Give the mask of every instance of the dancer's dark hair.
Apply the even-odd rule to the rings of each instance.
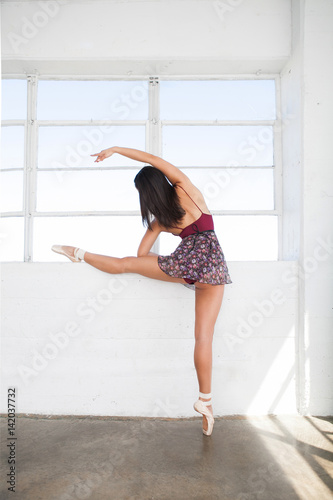
[[[152,230],[151,223],[154,216],[161,226],[168,228],[175,227],[181,220],[186,213],[180,204],[179,198],[175,188],[160,170],[151,166],[144,166],[138,173],[134,180],[135,186],[139,192],[141,213],[143,224]]]

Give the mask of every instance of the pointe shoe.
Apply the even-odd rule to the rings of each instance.
[[[75,248],[74,253],[74,257],[69,254],[64,250],[64,246],[60,245],[52,245],[51,250],[67,257],[73,262],[80,262],[84,260],[84,257],[85,251],[79,248]]]
[[[205,399],[210,399],[207,401],[203,401],[199,399],[195,402],[193,406],[195,410],[196,411],[201,414],[205,416],[207,420],[208,426],[207,430],[203,429],[203,434],[209,436],[211,435],[213,430],[214,420],[213,414],[209,411],[207,407],[212,405],[211,404],[211,394],[207,394],[199,393],[199,397],[201,397]]]

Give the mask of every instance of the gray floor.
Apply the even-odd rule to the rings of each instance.
[[[216,420],[213,435],[208,438],[201,433],[201,421],[197,419],[169,420],[157,419],[119,419],[91,417],[80,418],[66,417],[50,418],[19,416],[16,434],[16,460],[17,472],[15,493],[7,492],[6,475],[9,471],[7,440],[7,421],[5,417],[0,418],[2,447],[1,499],[34,500],[106,499],[127,500],[215,500],[291,500],[295,499],[314,500],[332,499],[333,419],[328,418],[291,416],[281,417],[225,417]]]

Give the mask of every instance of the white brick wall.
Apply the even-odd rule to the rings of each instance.
[[[194,292],[181,285],[156,281],[134,275],[111,276],[84,264],[29,264],[9,263],[2,265],[2,290],[3,298],[2,321],[2,391],[13,385],[18,388],[18,411],[26,413],[166,416],[190,416],[194,414],[192,405],[197,395],[197,381],[193,361],[194,333]],[[214,409],[217,414],[282,412],[295,413],[295,389],[294,370],[297,309],[297,290],[284,281],[283,275],[287,271],[295,273],[295,262],[264,262],[238,263],[229,263],[233,284],[225,286],[225,294],[214,337],[214,366],[213,375]]]

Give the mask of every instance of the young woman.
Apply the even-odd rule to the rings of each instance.
[[[116,153],[152,165],[143,167],[136,176],[134,182],[139,193],[142,218],[147,230],[138,248],[137,257],[118,258],[90,253],[79,248],[69,246],[53,245],[52,250],[66,256],[74,262],[84,261],[102,271],[113,274],[128,273],[136,273],[150,278],[183,284],[195,288],[195,339],[194,360],[199,386],[199,398],[194,405],[194,409],[203,415],[203,434],[211,435],[214,422],[211,400],[212,354],[212,344],[215,323],[221,307],[225,284],[232,283],[221,247],[215,234],[213,220],[201,192],[194,186],[186,175],[176,167],[159,157],[139,150],[119,147],[112,147],[90,156],[97,156],[95,162],[100,162]],[[156,255],[150,251],[160,232],[168,232],[181,237],[182,241],[173,253],[168,256]]]

